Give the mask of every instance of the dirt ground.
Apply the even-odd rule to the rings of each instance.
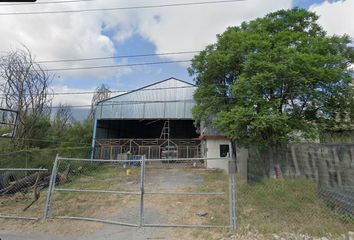
[[[100,239],[105,240],[122,239],[127,240],[138,239],[192,239],[196,240],[207,239],[229,240],[234,239],[242,240],[285,239],[302,240],[331,239],[351,239],[342,236],[354,230],[354,226],[349,219],[345,221],[331,211],[317,196],[315,186],[305,179],[299,180],[285,180],[279,181],[267,181],[256,184],[249,184],[238,181],[238,228],[236,233],[230,233],[228,228],[209,228],[205,229],[195,228],[153,228],[149,227],[139,228],[85,221],[52,219],[45,222],[41,221],[7,220],[0,218],[0,240],[26,239],[31,240],[67,240],[72,239],[79,240]],[[160,169],[150,165],[146,168],[145,183],[145,192],[222,192],[226,194],[211,196],[172,195],[162,195],[148,194],[144,195],[144,218],[146,224],[176,224],[219,225],[225,226],[229,224],[228,183],[228,176],[222,172],[196,168],[174,168]],[[140,195],[123,195],[80,193],[69,193],[55,192],[52,208],[53,217],[64,216],[74,216],[91,217],[134,224],[139,224]],[[126,176],[126,169],[121,169],[117,167],[107,166],[91,172],[73,176],[69,182],[57,187],[64,188],[91,189],[138,192],[140,188],[139,168],[132,169],[132,175]],[[8,212],[19,214],[24,214],[21,209],[26,205],[23,196],[15,196],[14,198],[0,199],[0,213]],[[42,216],[46,192],[41,193],[40,201],[33,205],[26,215],[31,216]]]
[[[64,240],[75,239],[79,240],[98,239],[107,240],[120,239],[133,240],[146,239],[205,239],[206,236],[211,236],[207,239],[217,239],[224,235],[225,230],[196,229],[156,228],[148,227],[142,228],[130,227],[92,222],[73,220],[63,220],[55,219],[44,222],[40,221],[10,220],[0,219],[0,240],[6,240],[24,239],[33,240],[45,240],[49,239],[60,240]],[[209,221],[213,222],[213,217],[208,209],[200,209],[201,201],[208,201],[199,197],[190,198],[190,196],[146,195],[144,216],[145,222],[153,224],[157,223],[166,224],[174,223],[179,224],[202,224]],[[204,179],[203,174],[203,170],[197,169],[190,171],[178,169],[147,169],[145,181],[145,190],[152,192],[164,191],[177,192],[196,190],[202,190]],[[118,199],[123,208],[113,204],[109,207],[103,208],[99,208],[95,204],[97,214],[93,211],[85,211],[88,217],[92,214],[99,217],[110,220],[136,224],[138,223],[139,210],[138,198],[134,197],[122,198]],[[138,189],[140,184],[137,177],[131,176],[124,185],[125,190],[134,190]],[[53,207],[59,209],[57,212],[65,214],[68,211],[60,205],[65,199],[60,197],[53,203]],[[97,203],[108,204],[117,199],[108,197],[98,199]],[[72,200],[79,201],[83,204],[87,204],[85,198],[81,196]],[[208,217],[201,217],[196,214],[200,212],[208,212]],[[78,180],[82,185],[92,178],[83,178]],[[115,176],[110,176],[110,179],[115,179]],[[228,223],[227,217],[224,224]],[[96,200],[91,196],[91,200]],[[71,201],[65,201],[69,204]],[[83,212],[78,211],[78,214]]]

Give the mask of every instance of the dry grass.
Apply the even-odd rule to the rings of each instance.
[[[262,234],[267,239],[274,233],[280,234],[286,232],[302,233],[314,236],[324,236],[330,234],[334,236],[344,233],[354,228],[353,222],[345,222],[338,216],[333,214],[318,197],[315,186],[309,180],[267,180],[256,184],[238,183],[238,233],[256,232]],[[160,195],[145,195],[145,211],[155,210],[162,218],[146,217],[146,223],[212,225],[221,225],[225,226],[229,224],[228,185],[228,176],[221,171],[214,171],[189,168],[191,169],[178,169],[183,173],[190,173],[203,179],[201,184],[179,188],[178,192],[226,192],[222,195],[212,196]],[[125,213],[127,209],[137,211],[132,223],[137,223],[139,204],[139,196],[83,193],[67,193],[55,192],[53,204],[53,216],[79,216],[109,219],[115,219]],[[72,175],[70,182],[60,185],[60,188],[95,189],[125,191],[139,191],[139,168],[133,169],[131,176],[126,176],[126,170],[119,167],[105,166],[91,172]],[[64,221],[33,222],[4,220],[0,220],[0,230],[20,229],[24,231],[40,231],[53,233],[54,228],[62,234],[78,234],[89,233],[100,228],[103,224],[95,223]],[[226,235],[228,230],[222,229],[171,229],[170,234],[178,239],[217,239]],[[18,195],[11,198],[0,198],[1,213],[13,213],[22,214],[22,209],[31,199],[30,194],[25,197]],[[40,200],[30,208],[26,214],[28,216],[41,216],[47,191],[42,191]],[[158,176],[164,171],[168,173],[166,169],[147,171],[147,177]],[[208,213],[202,217],[196,213]],[[164,176],[161,181],[167,178]]]
[[[238,209],[240,232],[244,229],[258,232],[267,236],[269,236],[274,233],[290,232],[295,233],[300,233],[318,237],[327,235],[336,236],[345,233],[350,230],[354,229],[354,223],[351,218],[344,222],[340,215],[335,215],[321,200],[317,193],[316,187],[311,180],[303,179],[293,179],[271,180],[267,179],[259,183],[249,184],[242,182],[238,184]]]

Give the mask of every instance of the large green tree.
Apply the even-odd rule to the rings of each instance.
[[[212,116],[212,124],[243,146],[257,146],[266,149],[273,149],[288,142],[293,138],[300,135],[305,138],[313,137],[318,130],[334,124],[338,122],[338,116],[348,114],[348,108],[352,73],[350,69],[354,56],[350,38],[346,36],[329,36],[317,22],[318,18],[316,14],[303,9],[296,8],[291,10],[283,10],[275,12],[249,22],[245,22],[236,27],[230,27],[222,34],[217,36],[217,42],[209,46],[193,59],[189,72],[195,79],[198,88],[195,94],[197,105],[193,111],[194,116],[197,121],[208,119]]]

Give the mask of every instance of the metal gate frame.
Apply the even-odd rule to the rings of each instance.
[[[140,160],[128,160],[141,163],[140,164],[140,191],[133,192],[125,191],[92,190],[84,189],[69,189],[57,188],[55,185],[55,180],[58,173],[58,168],[60,160],[73,161],[100,162],[115,163],[126,163],[127,160],[115,160],[93,159],[67,158],[62,158],[57,155],[54,162],[45,204],[43,220],[50,218],[78,220],[92,221],[134,227],[172,227],[195,228],[230,228],[231,230],[235,230],[237,221],[236,200],[236,165],[234,160],[227,158],[182,158],[170,159],[168,160],[183,161],[217,160],[228,161],[229,165],[229,208],[230,224],[227,226],[205,225],[201,225],[155,224],[149,224],[144,222],[144,195],[155,195],[159,194],[164,195],[218,195],[225,194],[225,192],[182,192],[178,193],[170,192],[149,192],[145,191],[144,183],[145,179],[145,166],[146,162],[155,162],[162,161],[162,159],[145,159],[144,154]],[[78,192],[101,193],[128,195],[140,195],[139,219],[137,219],[137,224],[128,223],[108,220],[85,217],[66,217],[62,216],[58,217],[52,217],[51,215],[53,196],[55,191],[66,192]]]

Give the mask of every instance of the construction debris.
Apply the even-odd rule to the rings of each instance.
[[[13,172],[6,172],[0,176],[0,197],[4,196],[13,195],[17,193],[23,193],[25,194],[33,191],[33,195],[34,197],[32,202],[23,209],[24,212],[31,207],[40,197],[40,191],[48,186],[49,186],[50,177],[48,172],[43,171],[39,171],[29,175],[21,178],[16,176]],[[62,173],[58,173],[55,179],[56,183],[62,182],[63,183],[68,181],[68,176],[70,169],[70,163]]]

